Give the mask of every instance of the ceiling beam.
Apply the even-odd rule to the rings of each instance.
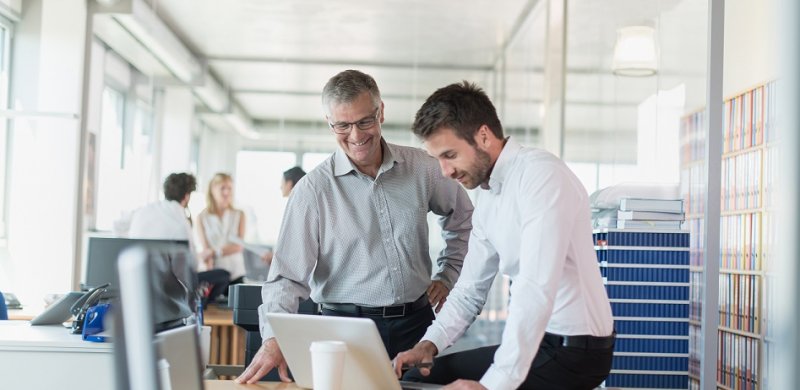
[[[235,94],[270,95],[279,96],[318,97],[320,93],[315,91],[283,90],[248,88],[250,89],[232,89],[230,93]],[[584,106],[600,106],[604,107],[608,106],[625,107],[629,106],[634,107],[641,103],[637,101],[625,102],[618,101],[614,102],[602,101],[569,101],[565,102],[569,105]],[[381,98],[400,100],[415,100],[420,97],[409,94],[387,94],[383,93]],[[542,103],[542,99],[507,98],[506,103],[525,103],[538,104]]]
[[[341,66],[397,68],[405,69],[412,68],[427,70],[456,70],[479,71],[491,71],[493,67],[486,65],[469,65],[449,63],[416,63],[412,61],[406,61],[402,62],[394,61],[371,61],[359,60],[325,59],[297,58],[271,57],[243,56],[208,56],[204,58],[210,62],[264,63],[277,64],[302,65]]]

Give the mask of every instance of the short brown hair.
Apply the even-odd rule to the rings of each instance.
[[[186,195],[196,190],[196,180],[193,175],[186,173],[171,173],[165,180],[163,184],[163,189],[165,197],[168,200],[176,201],[180,202],[184,199]]]
[[[423,140],[428,138],[441,128],[451,128],[459,138],[466,140],[470,145],[475,145],[474,135],[482,125],[487,125],[497,138],[504,139],[502,127],[494,106],[484,91],[476,85],[463,80],[461,83],[455,83],[439,89],[429,97],[418,111],[412,128],[414,133]]]

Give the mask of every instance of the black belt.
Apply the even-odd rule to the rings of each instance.
[[[551,344],[566,347],[572,347],[584,349],[606,349],[613,348],[615,340],[616,333],[615,331],[612,335],[604,337],[600,337],[585,335],[563,336],[549,333],[545,333],[543,340]]]
[[[387,318],[397,318],[409,315],[419,310],[430,306],[428,301],[427,294],[423,294],[420,298],[413,302],[402,304],[380,307],[359,306],[359,305],[343,303],[321,303],[323,309],[360,316],[378,317]]]

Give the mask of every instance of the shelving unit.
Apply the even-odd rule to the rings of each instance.
[[[775,83],[771,82],[733,97],[724,102],[723,148],[721,161],[719,291],[717,385],[719,389],[754,389],[765,388],[769,375],[763,375],[769,364],[772,349],[770,313],[772,290],[770,265],[775,234],[773,206],[774,186],[778,159],[775,144]],[[702,333],[700,325],[703,253],[703,203],[706,166],[702,160],[705,147],[705,111],[700,111],[684,116],[681,127],[682,194],[687,204],[687,222],[692,233],[691,254],[691,312],[690,389],[699,389],[699,357]]]

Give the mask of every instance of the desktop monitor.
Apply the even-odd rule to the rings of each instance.
[[[116,390],[164,390],[203,389],[197,325],[182,326],[159,332],[155,332],[160,302],[167,293],[164,288],[155,282],[165,270],[161,265],[164,257],[180,257],[186,250],[180,247],[164,248],[157,249],[137,245],[123,250],[119,257],[119,275],[125,275],[120,280],[120,299],[118,303],[119,310],[114,310],[113,332]]]
[[[117,261],[121,252],[126,248],[136,245],[142,245],[148,248],[167,248],[176,245],[189,249],[189,241],[183,240],[138,239],[115,237],[89,236],[86,245],[85,277],[82,285],[82,289],[87,290],[102,285],[106,283],[110,283],[109,290],[116,292],[119,286],[119,279],[117,276]]]

